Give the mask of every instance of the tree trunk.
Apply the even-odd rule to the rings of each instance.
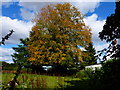
[[[18,68],[13,79],[14,80],[9,81],[7,85],[9,84],[10,85],[9,90],[14,90],[15,86],[19,84],[18,83],[17,79],[19,75],[22,68],[22,67],[19,63]]]

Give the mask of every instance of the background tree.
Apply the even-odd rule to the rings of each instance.
[[[120,45],[117,45],[117,39],[120,40],[120,1],[118,2],[116,2],[116,9],[114,14],[111,14],[111,16],[108,16],[105,24],[103,27],[102,33],[101,31],[99,34],[99,36],[101,40],[106,40],[107,42],[111,42],[111,43],[108,48],[109,49],[105,49],[102,51],[107,51],[108,56],[112,54],[113,54],[112,57],[120,58]],[[104,60],[106,57],[107,56],[104,56]]]
[[[83,54],[83,62],[81,64],[81,68],[83,68],[88,65],[92,65],[97,63],[97,59],[96,52],[95,48],[94,48],[92,43],[90,43],[88,47],[87,46],[86,50],[82,52]]]
[[[26,68],[29,64],[28,60],[27,60],[29,55],[27,50],[26,49],[26,42],[28,41],[27,37],[26,39],[20,39],[20,43],[22,44],[18,45],[18,47],[13,47],[13,50],[16,52],[12,54],[14,55],[11,55],[13,60],[15,64],[22,66],[20,67],[25,67],[26,65]]]
[[[0,63],[2,66],[2,70],[17,70],[17,65],[13,63],[8,63],[4,61],[0,62]]]
[[[85,49],[88,51],[86,51],[88,58],[87,56],[88,65],[92,65],[97,63],[96,51],[95,48],[94,48],[92,43],[90,43],[88,47]]]
[[[67,67],[71,67],[73,65],[78,64],[78,62],[82,62],[82,55],[81,50],[76,46],[78,45],[85,48],[89,46],[89,43],[91,43],[91,29],[87,26],[85,24],[83,20],[83,15],[74,7],[68,3],[64,3],[66,4],[49,5],[45,8],[42,9],[40,13],[38,13],[34,21],[35,21],[36,25],[33,27],[31,32],[30,33],[30,37],[28,42],[28,46],[27,48],[30,54],[30,56],[29,61],[35,64],[41,64],[48,65],[59,66],[60,67],[61,65],[67,68]]]
[[[13,60],[15,64],[20,65],[22,67],[27,68],[27,73],[30,67],[31,68],[33,73],[36,72],[43,71],[42,66],[37,65],[37,66],[34,65],[28,61],[29,55],[29,53],[27,49],[26,50],[27,45],[26,42],[30,39],[26,38],[27,39],[20,39],[20,43],[22,44],[18,45],[18,47],[13,47],[13,50],[16,52],[12,54],[14,55],[11,55]]]

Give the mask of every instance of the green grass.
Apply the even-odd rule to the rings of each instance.
[[[0,90],[2,86],[2,73],[0,71]]]
[[[68,77],[53,76],[42,75],[30,74],[20,74],[17,80],[19,81],[19,85],[15,88],[61,88],[66,86],[67,84],[68,86],[68,83],[64,81],[78,80],[78,78]],[[5,86],[9,80],[10,81],[14,76],[14,74],[9,74],[5,73],[3,74],[2,75],[2,84]]]

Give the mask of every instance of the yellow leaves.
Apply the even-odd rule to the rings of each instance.
[[[51,43],[55,45],[56,45],[56,41],[52,41]]]
[[[64,47],[66,46],[62,45],[62,49],[66,48]]]
[[[56,35],[56,38],[61,38],[61,35],[57,34],[59,35]]]
[[[67,58],[69,58],[72,62],[72,60],[76,55],[80,61],[81,59],[81,53],[80,49],[78,49],[77,50],[76,45],[79,45],[83,47],[88,45],[87,44],[91,41],[91,35],[90,28],[84,25],[86,24],[83,21],[83,17],[79,11],[74,7],[68,3],[63,3],[65,4],[50,5],[43,9],[41,11],[36,18],[37,18],[35,22],[36,24],[32,29],[32,33],[30,36],[30,42],[29,40],[28,45],[27,49],[28,49],[30,53],[30,57],[29,60],[39,62],[42,64],[61,63],[68,60],[69,61]],[[72,56],[71,54],[72,52]]]
[[[66,54],[62,54],[62,56],[66,56]]]
[[[58,51],[61,49],[57,48],[55,49]]]
[[[45,56],[43,55],[40,57],[45,58]]]
[[[42,47],[41,45],[41,49],[45,49],[45,48],[44,44]]]
[[[45,43],[41,40],[39,40],[39,43],[41,44]]]
[[[48,57],[48,60],[52,60],[52,57]]]
[[[33,57],[31,57],[27,60],[31,61],[35,61],[36,59]]]
[[[65,57],[62,57],[61,60],[65,60]]]
[[[52,47],[47,48],[50,49],[52,49]]]

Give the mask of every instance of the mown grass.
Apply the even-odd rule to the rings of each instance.
[[[19,81],[19,85],[15,87],[18,88],[63,88],[67,85],[69,84],[65,81],[77,80],[80,78],[69,77],[65,76],[67,77],[55,76],[51,76],[43,75],[29,74],[20,74],[17,80]],[[14,74],[11,74],[5,73],[3,74],[2,75],[2,83],[4,86],[5,88],[6,86],[6,85],[10,80],[11,82],[11,80],[14,76]]]

